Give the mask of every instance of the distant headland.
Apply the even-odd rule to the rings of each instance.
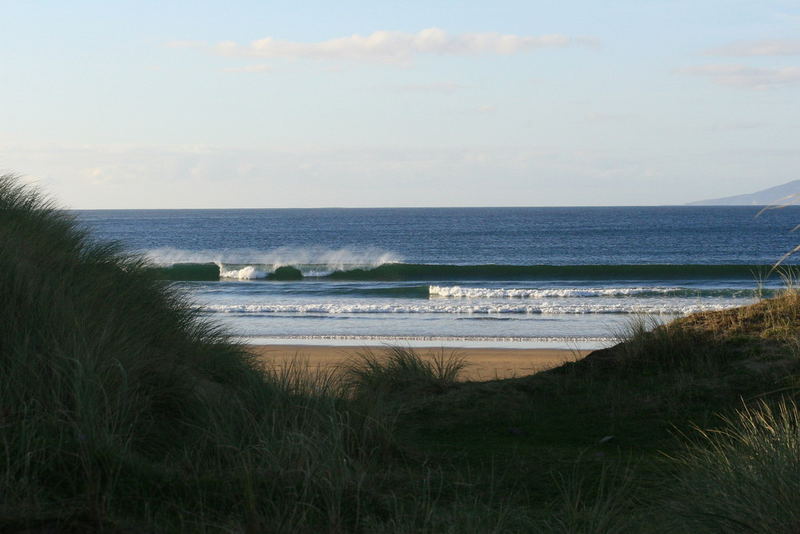
[[[689,203],[689,205],[764,205],[794,203],[800,198],[800,180],[795,180],[787,183],[758,191],[753,193],[698,201]]]

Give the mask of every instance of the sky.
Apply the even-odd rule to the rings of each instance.
[[[0,171],[16,173],[70,208],[211,208],[662,205],[747,193],[800,178],[800,0],[414,1],[95,1],[0,1]]]

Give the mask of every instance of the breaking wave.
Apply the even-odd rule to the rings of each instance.
[[[754,297],[755,290],[727,289],[693,289],[678,287],[622,287],[600,288],[545,288],[541,289],[515,288],[479,288],[456,286],[441,286],[433,285],[428,288],[430,297],[476,299],[533,299],[552,298],[633,297]],[[772,294],[770,290],[762,290],[762,293]]]
[[[421,304],[385,303],[381,304],[332,302],[326,302],[303,304],[219,304],[207,305],[202,308],[205,312],[236,314],[306,314],[329,315],[364,314],[439,314],[490,315],[494,314],[507,315],[584,314],[629,314],[682,315],[702,311],[718,310],[730,307],[734,304],[716,303],[658,302],[653,303],[631,302],[589,304],[583,303],[566,304],[555,302],[547,302],[535,304],[448,304],[429,301]]]
[[[255,258],[256,253],[250,251],[237,254],[230,252],[216,254],[199,252],[176,251],[171,249],[166,253],[161,249],[148,253],[160,267],[166,278],[172,280],[204,280],[225,279],[248,280],[267,279],[279,267],[294,267],[306,278],[347,281],[550,281],[591,280],[615,281],[740,280],[746,281],[765,280],[769,277],[771,265],[711,265],[701,264],[667,265],[646,264],[628,265],[459,265],[398,263],[393,254],[377,250],[356,252],[345,249],[337,250],[318,249],[318,254],[312,254],[313,249],[297,249],[293,255],[281,248]]]
[[[182,278],[170,275],[170,271],[179,268],[184,276],[189,276],[188,280],[211,280],[215,278],[208,271],[209,265],[216,265],[217,269],[216,279],[251,280],[265,279],[278,268],[290,266],[296,268],[306,277],[322,277],[338,271],[344,272],[361,269],[371,269],[387,263],[400,262],[401,258],[395,254],[376,248],[349,248],[331,249],[323,247],[280,247],[275,249],[264,251],[249,249],[204,250],[187,250],[171,248],[161,248],[144,251],[145,255],[161,268],[171,280],[181,280]]]

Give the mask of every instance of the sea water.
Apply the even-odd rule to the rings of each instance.
[[[800,222],[800,207],[759,212],[759,207],[663,207],[190,210],[99,210],[74,212],[96,239],[121,241],[127,248],[147,255],[154,263],[188,275],[175,283],[210,318],[225,325],[235,335],[251,343],[314,343],[335,344],[396,343],[407,345],[594,348],[612,343],[628,324],[643,316],[662,321],[697,311],[722,309],[747,304],[781,289],[786,282],[770,268],[800,241],[790,230]],[[297,280],[270,280],[271,273],[283,266],[293,266],[303,277]]]

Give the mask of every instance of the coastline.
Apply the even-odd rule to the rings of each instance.
[[[462,375],[462,380],[473,381],[483,381],[525,376],[561,365],[566,362],[578,360],[589,354],[591,350],[581,350],[538,348],[457,348],[424,347],[412,348],[425,358],[431,358],[444,350],[446,354],[453,354],[463,357],[468,364]],[[340,367],[360,353],[370,351],[378,355],[386,350],[386,346],[373,345],[357,346],[274,344],[269,345],[247,345],[247,350],[256,355],[259,360],[280,368],[285,362],[298,359],[313,368],[328,369]]]

